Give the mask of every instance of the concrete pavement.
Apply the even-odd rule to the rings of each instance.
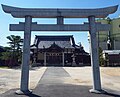
[[[34,89],[32,94],[28,95],[17,95],[14,93],[16,89],[7,91],[7,92],[1,95],[0,96],[1,97],[120,97],[120,95],[115,94],[111,93],[99,94],[95,94],[89,93],[89,89],[91,89],[91,86],[80,85],[74,84],[75,82],[70,75],[64,68],[60,67],[48,67],[46,71],[44,73],[36,88]]]
[[[21,87],[20,86],[21,71],[20,68],[9,69],[1,68],[0,69],[0,94],[4,93],[9,90],[17,88]],[[29,87],[30,89],[34,89],[37,85],[43,74],[47,67],[33,67],[35,68],[30,68],[30,72],[28,73],[30,73],[29,77],[30,75],[29,79],[30,77],[29,84],[30,82]]]

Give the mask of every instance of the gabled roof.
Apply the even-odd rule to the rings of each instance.
[[[34,45],[39,48],[43,49],[44,48],[48,48],[53,44],[55,43],[57,45],[61,48],[73,48],[75,46],[75,42],[73,36],[71,35],[69,36],[36,36],[35,38]]]
[[[60,52],[64,50],[56,44],[55,45],[55,41],[50,47],[45,50],[52,52],[50,51],[56,51],[57,49],[57,53],[59,50]]]
[[[78,46],[79,45],[75,45],[75,52],[77,53],[81,53],[85,55],[89,55],[89,53],[85,52],[85,51],[82,45]]]
[[[31,44],[31,49],[36,49],[37,48],[35,44],[33,44],[32,46]]]

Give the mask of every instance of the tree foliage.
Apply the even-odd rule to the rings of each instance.
[[[2,55],[0,58],[3,60],[6,60],[4,61],[8,63],[5,63],[9,66],[11,66],[11,67],[19,64],[21,60],[21,55],[22,57],[21,53],[22,55],[22,50],[23,38],[22,40],[20,36],[11,35],[6,37],[9,41],[8,43],[9,45],[9,47],[5,47],[5,52],[2,52],[1,56]]]
[[[99,47],[99,62],[100,66],[104,66],[104,63],[105,61],[103,57],[103,53],[101,52],[103,52],[102,48]]]

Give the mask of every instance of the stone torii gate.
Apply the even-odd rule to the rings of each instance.
[[[89,31],[90,35],[91,54],[91,61],[93,77],[93,89],[90,90],[90,92],[97,93],[103,93],[103,91],[101,87],[100,73],[99,66],[98,51],[96,33],[98,31],[106,31],[110,30],[110,25],[106,24],[97,23],[95,22],[95,18],[104,18],[113,13],[117,10],[118,6],[106,7],[107,8],[89,9],[54,9],[30,8],[20,8],[3,5],[2,6],[4,12],[11,14],[13,17],[18,18],[25,18],[25,22],[24,23],[20,22],[19,24],[10,24],[10,30],[13,31],[24,31],[24,40],[23,51],[22,66],[21,79],[21,83],[20,90],[16,91],[17,94],[27,94],[31,93],[31,92],[28,87],[29,79],[29,70],[30,52],[30,45],[31,35],[31,31]],[[89,23],[79,24],[64,24],[64,18],[88,18]],[[32,18],[57,18],[57,24],[37,24],[36,22],[32,22]]]

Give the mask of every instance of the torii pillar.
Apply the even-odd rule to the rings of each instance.
[[[100,73],[99,66],[99,61],[98,57],[99,59],[99,54],[97,44],[96,30],[95,17],[96,16],[91,16],[87,18],[90,20],[89,21],[89,25],[90,29],[89,33],[90,35],[90,39],[91,53],[91,63],[92,67],[93,81],[93,89],[90,90],[90,92],[100,93],[104,93],[104,92],[101,88],[101,82],[100,75],[99,71]]]
[[[110,29],[110,25],[108,24],[95,23],[95,18],[104,18],[113,13],[117,10],[118,6],[114,6],[105,8],[91,9],[46,9],[36,8],[38,9],[30,8],[20,8],[3,5],[2,6],[4,12],[9,13],[14,17],[17,18],[25,18],[25,23],[13,24],[10,25],[10,30],[13,31],[24,31],[24,40],[23,53],[22,66],[21,79],[21,83],[20,90],[16,91],[17,94],[27,94],[31,93],[31,92],[28,87],[29,83],[29,71],[30,53],[30,45],[31,31],[89,31],[90,33],[91,54],[91,61],[93,76],[93,89],[90,90],[90,92],[95,93],[102,93],[104,92],[101,87],[100,73],[99,66],[97,42],[96,33],[98,31],[109,31]],[[76,25],[70,24],[64,24],[64,18],[87,18],[89,19],[89,23],[81,24],[74,24]],[[57,24],[42,24],[32,23],[32,18],[57,18]]]
[[[31,31],[32,17],[30,16],[26,16],[25,18],[24,33],[24,42],[23,49],[22,64],[21,79],[20,90],[16,91],[17,94],[27,94],[31,93],[31,90],[28,89],[29,85],[28,87],[29,83],[28,85],[29,81],[29,73],[30,59],[30,45],[31,35]]]

